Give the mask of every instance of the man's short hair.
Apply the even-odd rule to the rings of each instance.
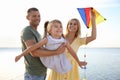
[[[28,13],[30,13],[32,11],[39,11],[37,8],[33,7],[31,8],[29,8],[27,12]]]

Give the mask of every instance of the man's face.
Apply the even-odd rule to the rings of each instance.
[[[40,22],[40,15],[39,11],[32,11],[29,13],[28,14],[27,18],[32,26],[38,26]]]

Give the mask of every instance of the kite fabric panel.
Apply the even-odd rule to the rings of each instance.
[[[87,27],[88,28],[90,28],[92,26],[91,23],[90,15],[90,11],[93,10],[94,13],[95,11],[96,19],[96,24],[98,24],[105,21],[106,19],[101,15],[100,14],[98,11],[91,7],[87,7],[89,8],[77,8],[78,11],[83,21]]]

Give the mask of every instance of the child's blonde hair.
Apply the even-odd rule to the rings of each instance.
[[[51,22],[47,21],[45,22],[44,27],[44,37],[42,38],[44,38],[48,35],[52,35],[49,33],[55,23],[59,23],[61,26],[62,28],[62,24],[60,20],[54,19],[56,20],[49,21]],[[62,36],[64,37],[63,33]]]

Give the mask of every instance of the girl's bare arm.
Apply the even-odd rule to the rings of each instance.
[[[31,46],[26,49],[19,55],[15,57],[15,62],[16,62],[23,56],[30,53],[31,52],[39,48],[47,43],[47,38],[44,38],[44,39],[37,43]]]
[[[80,61],[75,52],[72,48],[68,42],[66,42],[66,46],[71,55],[72,55],[77,62],[82,69],[82,66],[84,66],[88,63],[81,61]]]

